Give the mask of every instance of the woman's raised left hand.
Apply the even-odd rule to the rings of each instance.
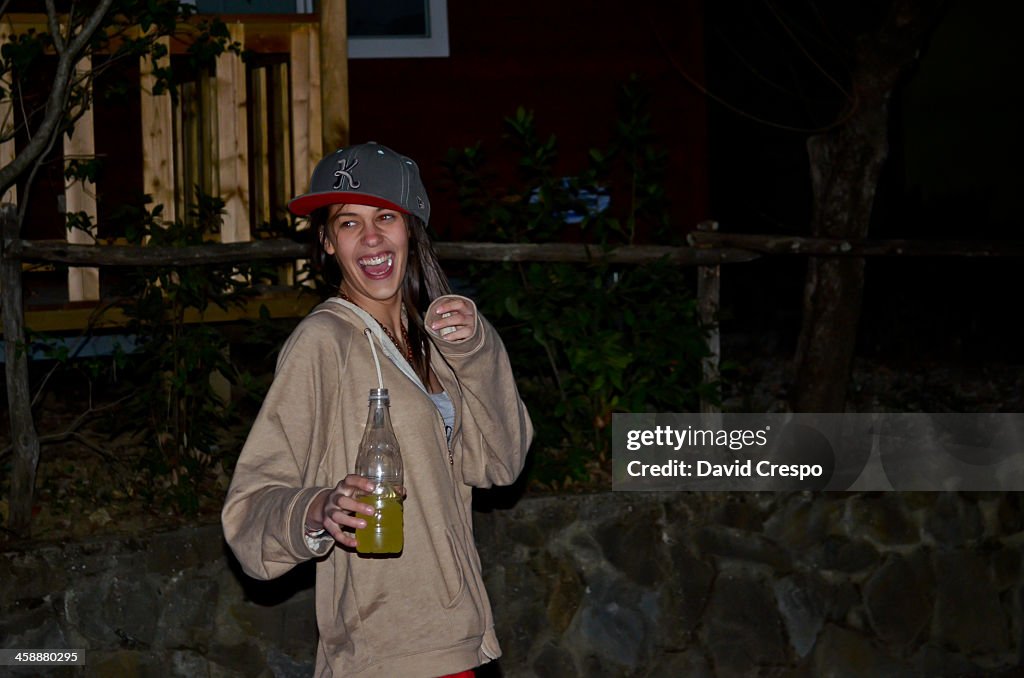
[[[457,341],[466,339],[473,335],[476,324],[476,316],[473,304],[464,299],[457,297],[443,297],[433,310],[433,314],[427,318],[429,328],[436,334],[446,341]]]

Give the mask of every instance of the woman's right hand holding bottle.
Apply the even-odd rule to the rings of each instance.
[[[359,515],[373,516],[375,510],[373,506],[357,501],[356,496],[372,493],[377,485],[372,481],[357,474],[349,474],[329,493],[325,492],[318,494],[307,510],[305,525],[307,533],[315,532],[323,528],[341,545],[351,548],[357,547],[354,530],[366,527],[366,520]]]

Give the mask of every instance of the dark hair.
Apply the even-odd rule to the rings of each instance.
[[[402,297],[408,320],[409,343],[413,348],[413,368],[424,384],[428,384],[428,371],[430,355],[430,343],[423,319],[427,309],[433,300],[451,292],[447,278],[440,266],[425,224],[422,220],[415,216],[403,213],[408,233],[408,252],[405,274],[401,284]],[[313,266],[331,289],[339,290],[343,279],[342,272],[335,258],[327,253],[325,247],[327,235],[326,226],[330,207],[323,207],[313,211],[308,218],[313,232],[311,242],[311,258]]]

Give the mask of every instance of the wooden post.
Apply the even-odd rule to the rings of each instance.
[[[67,242],[77,244],[90,244],[95,241],[96,231],[95,222],[98,216],[95,189],[91,182],[84,179],[78,179],[65,186],[65,209],[68,214],[83,212],[92,220],[93,225],[87,232],[77,228],[66,231]],[[63,136],[64,156],[66,161],[74,159],[89,160],[95,158],[95,138],[93,109],[89,106],[76,123],[71,136]],[[70,267],[68,271],[68,298],[70,302],[100,299],[99,268],[88,268]],[[80,77],[92,69],[91,57],[85,57],[76,65],[76,70]]]
[[[268,96],[269,114],[273,122],[270,126],[270,132],[273,136],[269,140],[271,152],[271,162],[276,171],[273,174],[274,183],[270,188],[273,199],[272,204],[279,206],[271,218],[288,218],[281,210],[293,196],[291,138],[291,104],[288,83],[288,63],[273,65],[268,71]],[[296,267],[294,263],[288,262],[278,266],[278,283],[289,287],[294,284]]]
[[[349,140],[348,53],[346,3],[340,2],[320,2],[320,51],[322,126],[323,148],[328,151],[344,146]]]
[[[251,189],[252,205],[255,223],[259,224],[270,221],[271,215],[270,148],[269,127],[268,67],[253,68],[250,74],[250,91],[253,99],[249,102],[252,112],[253,124],[252,137],[253,145],[250,151],[253,161],[253,172]]]
[[[10,256],[10,248],[19,236],[16,211],[12,205],[4,205],[0,210],[0,233],[3,237],[0,252],[0,276],[2,291],[2,306],[6,367],[5,372],[11,436],[14,456],[11,480],[9,529],[19,535],[28,537],[36,474],[39,460],[40,446],[32,415],[28,368],[28,357],[25,347],[23,292],[21,261]]]
[[[298,24],[293,27],[290,40],[291,110],[293,159],[292,164],[293,177],[292,181],[293,195],[306,191],[314,166],[323,156],[321,113],[319,49],[317,26],[309,24]]]
[[[217,57],[214,99],[217,124],[215,142],[218,195],[224,200],[224,215],[220,237],[222,243],[251,241],[251,219],[248,157],[247,100],[246,96],[247,84],[246,67],[239,55],[227,52]],[[231,385],[227,378],[218,371],[210,375],[210,384],[216,395],[227,405],[231,402]],[[231,41],[245,44],[244,23],[236,22],[228,26]],[[229,349],[226,345],[223,350],[226,356]],[[257,130],[257,134],[262,134],[265,130]]]
[[[195,167],[199,181],[197,182],[208,195],[221,195],[219,173],[217,164],[219,140],[218,135],[220,113],[217,108],[218,104],[216,93],[216,74],[204,69],[200,72],[198,90],[198,109],[200,116],[194,129],[198,142]],[[189,195],[189,203],[194,196]]]
[[[225,202],[225,213],[221,233],[221,242],[236,242],[249,241],[251,237],[249,199],[246,89],[246,72],[245,65],[237,54],[226,52],[217,58],[215,103],[217,119],[217,168],[219,195]],[[244,44],[244,24],[237,22],[229,25],[230,40]]]
[[[718,384],[720,378],[720,363],[721,343],[718,316],[720,301],[720,265],[710,266],[699,266],[697,270],[698,282],[698,309],[701,326],[708,332],[707,344],[708,342],[709,355],[702,360],[702,381],[704,385]],[[720,418],[721,408],[702,395],[700,405],[701,413],[716,418]],[[704,221],[697,226],[699,231],[717,231],[719,224],[714,221]]]
[[[172,110],[174,167],[174,189],[175,212],[185,217],[188,213],[188,206],[193,198],[196,185],[207,191],[202,170],[203,141],[201,132],[203,125],[199,108],[201,96],[201,80],[181,83],[178,96],[177,111]]]
[[[274,121],[270,130],[273,136],[270,142],[272,154],[272,162],[276,170],[272,192],[277,205],[284,205],[294,195],[292,182],[291,119],[290,96],[288,86],[288,64],[282,63],[271,67],[268,76],[269,104],[272,108],[272,117]],[[273,217],[281,217],[283,214],[274,214]]]
[[[142,57],[140,61],[141,118],[143,134],[142,142],[143,164],[143,188],[145,193],[152,196],[154,205],[163,205],[162,220],[172,222],[176,217],[174,143],[173,127],[174,123],[171,97],[167,93],[157,96],[152,94],[155,83],[152,60]],[[170,52],[170,38],[165,36],[157,41]]]
[[[292,147],[293,151],[291,167],[293,196],[306,191],[314,167],[323,155],[323,146],[321,96],[319,30],[317,24],[299,24],[293,26],[290,41],[290,50]],[[306,265],[306,260],[296,260],[295,269],[300,269]],[[314,281],[308,280],[308,285],[312,286]]]

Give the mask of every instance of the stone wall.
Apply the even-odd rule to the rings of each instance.
[[[98,677],[219,676],[311,676],[317,633],[313,609],[313,571],[308,564],[273,582],[258,582],[245,577],[227,549],[218,524],[136,538],[100,540],[56,545],[0,554],[0,646],[23,648],[87,648],[87,665],[79,674]],[[11,675],[68,675],[68,668],[47,672],[35,668]]]
[[[687,494],[609,493],[596,495],[526,499],[509,509],[477,513],[477,535],[505,656],[499,663],[503,676],[860,676],[1019,675],[1021,663],[1024,503],[1017,494]],[[303,566],[277,582],[248,581],[225,551],[217,525],[139,538],[51,545],[0,554],[0,647],[88,648],[88,666],[79,674],[101,676],[310,676],[316,633],[312,612],[312,569]]]
[[[505,676],[625,675],[634,676],[860,676],[1020,675],[1022,572],[1021,568],[1022,504],[1020,495],[895,494],[616,494],[536,499],[506,511],[479,516],[477,534],[506,654],[502,661]]]

